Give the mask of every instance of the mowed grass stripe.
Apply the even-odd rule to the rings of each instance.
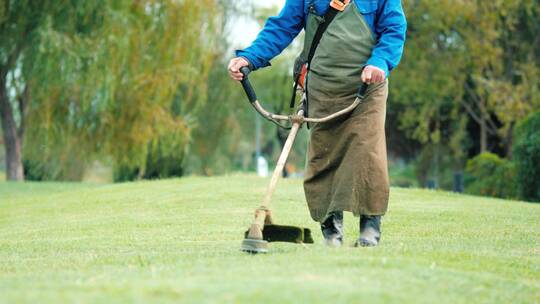
[[[301,180],[281,180],[274,201],[274,212],[278,224],[306,226],[314,230],[315,245],[271,244],[272,254],[251,257],[238,251],[240,242],[262,197],[268,180],[246,175],[233,175],[212,178],[193,177],[178,179],[107,185],[59,183],[28,183],[20,184],[0,183],[0,295],[0,302],[56,302],[66,301],[89,302],[227,302],[250,303],[255,301],[273,303],[320,302],[355,303],[362,301],[376,302],[441,303],[535,303],[540,299],[540,205],[414,189],[392,189],[390,210],[383,223],[383,240],[379,248],[361,249],[351,247],[358,233],[357,220],[347,213],[345,218],[346,246],[337,250],[323,247],[317,223],[310,219],[305,203]]]

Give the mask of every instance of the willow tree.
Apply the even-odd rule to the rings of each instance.
[[[209,50],[213,49],[214,36],[219,32],[214,23],[219,12],[213,0],[193,1],[156,0],[140,1],[3,1],[1,14],[2,38],[0,52],[6,77],[2,78],[3,92],[14,91],[2,97],[3,128],[6,148],[7,176],[13,180],[22,180],[22,139],[25,138],[24,158],[41,167],[47,178],[60,178],[77,179],[81,173],[74,164],[82,164],[96,157],[110,157],[115,164],[138,168],[139,175],[144,173],[147,155],[153,150],[166,148],[175,152],[185,148],[189,138],[189,121],[185,114],[199,106],[212,60]],[[181,99],[182,111],[172,111],[180,87],[186,88]],[[173,143],[159,146],[158,141]]]

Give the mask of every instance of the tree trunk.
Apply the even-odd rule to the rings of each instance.
[[[488,151],[488,146],[487,148],[488,142],[488,138],[486,121],[482,116],[482,119],[480,123],[480,153],[483,153]]]
[[[18,131],[14,116],[12,107],[8,99],[5,76],[0,78],[0,113],[2,124],[2,128],[5,148],[6,166],[6,178],[10,181],[24,181],[24,175],[22,161],[22,140]]]
[[[506,147],[506,156],[508,159],[512,159],[513,157],[513,147],[514,139],[513,135],[514,131],[514,125],[516,125],[512,122],[507,132],[505,141]]]

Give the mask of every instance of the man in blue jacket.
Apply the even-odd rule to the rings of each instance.
[[[314,125],[311,129],[304,189],[312,218],[320,223],[325,242],[328,246],[340,246],[343,241],[343,211],[349,211],[360,217],[360,235],[355,246],[375,246],[379,244],[381,217],[387,211],[389,192],[389,186],[384,128],[388,90],[388,76],[400,61],[405,40],[406,21],[400,0],[288,0],[278,16],[269,18],[260,34],[250,47],[239,51],[229,64],[229,74],[235,80],[242,80],[240,68],[248,65],[253,70],[271,65],[269,61],[283,51],[304,28],[305,32],[304,50],[297,61],[306,62],[317,29],[324,20],[324,15],[331,6],[340,10],[322,36],[309,64],[309,71],[304,85],[309,103],[308,116],[318,117],[332,113],[345,107],[354,100],[361,81],[369,85],[364,100],[349,117],[328,123]]]

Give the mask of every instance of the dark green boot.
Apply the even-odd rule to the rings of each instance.
[[[355,247],[361,246],[362,247],[370,247],[377,246],[380,240],[381,234],[380,226],[381,226],[381,215],[373,216],[361,215],[360,220],[360,238],[355,242]]]
[[[339,211],[333,211],[335,212],[330,212],[328,216],[325,221],[321,225],[321,230],[324,238],[324,242],[326,246],[331,247],[340,247],[343,242],[343,212]]]

